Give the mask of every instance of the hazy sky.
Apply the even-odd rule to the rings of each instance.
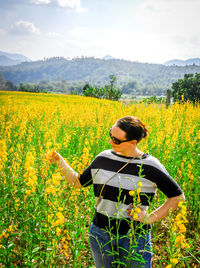
[[[0,0],[0,50],[12,53],[21,53],[33,60],[42,59],[45,57],[60,56],[72,58],[78,56],[92,56],[101,58],[106,55],[110,55],[117,58],[126,59],[134,61],[156,63],[161,63],[173,59],[180,59],[184,60],[189,58],[200,57],[200,0]]]

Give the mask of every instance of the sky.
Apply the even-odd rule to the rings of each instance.
[[[163,63],[169,60],[176,59],[183,60],[200,57],[200,34],[199,30],[200,22],[200,0],[0,0],[0,51],[12,53],[19,53],[33,60],[38,60],[51,57],[60,57],[71,58],[84,56],[89,57],[101,58],[106,55],[110,55],[115,58],[141,62],[156,63]]]

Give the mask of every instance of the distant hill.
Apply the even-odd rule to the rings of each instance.
[[[21,63],[17,60],[14,60],[10,58],[9,58],[6,56],[0,56],[0,65],[2,66],[6,66],[15,65]]]
[[[115,58],[109,55],[106,55],[102,58],[105,60],[108,60],[113,59]]]
[[[192,65],[196,65],[200,66],[200,58],[190,58],[192,59],[184,60],[180,60],[176,59],[165,62],[164,65],[169,66],[174,66],[172,65],[179,66],[183,66]]]
[[[107,59],[107,60],[90,57],[85,57],[70,59],[72,60],[59,57],[51,58],[38,61],[26,62],[13,66],[8,66],[0,67],[0,71],[6,80],[9,80],[16,84],[23,82],[39,83],[41,81],[66,81],[71,86],[75,87],[88,83],[92,86],[102,86],[109,83],[109,76],[112,74],[116,76],[117,80],[117,87],[121,89],[124,94],[128,94],[161,95],[165,94],[166,90],[171,87],[172,83],[176,81],[180,78],[183,78],[185,73],[200,73],[200,66],[193,65],[181,66],[167,66],[160,64],[154,64],[134,62],[125,60],[115,59]]]
[[[28,62],[26,61],[30,62],[31,60],[24,56],[25,55],[19,54],[8,53],[6,52],[0,51],[0,66],[9,66],[19,64],[23,62]]]

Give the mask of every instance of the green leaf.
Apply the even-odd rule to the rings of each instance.
[[[37,252],[38,250],[39,252],[40,247],[37,247],[33,249],[32,252],[33,253]]]

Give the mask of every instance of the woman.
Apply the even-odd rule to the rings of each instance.
[[[116,121],[110,130],[110,143],[112,146],[112,150],[106,150],[100,153],[88,167],[80,175],[71,168],[57,152],[52,153],[51,161],[57,165],[69,183],[75,187],[86,187],[93,184],[97,207],[90,229],[90,244],[96,268],[104,267],[108,268],[115,267],[151,267],[151,260],[152,256],[151,247],[151,224],[159,220],[168,215],[170,210],[174,210],[178,207],[178,203],[185,200],[184,194],[179,186],[169,175],[162,164],[154,157],[139,150],[137,146],[140,141],[147,135],[147,130],[143,123],[135,117],[131,116],[126,116]],[[156,188],[160,189],[168,198],[164,204],[149,214],[147,210],[156,192]]]

